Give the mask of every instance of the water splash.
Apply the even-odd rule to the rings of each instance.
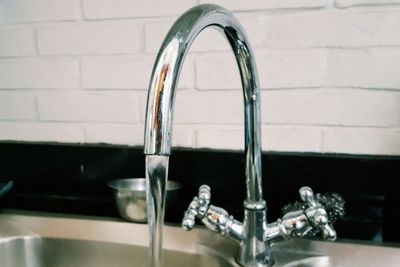
[[[147,207],[150,243],[149,252],[149,267],[160,267],[162,260],[162,229],[164,220],[166,188],[168,173],[169,156],[151,155],[146,155],[146,187]]]

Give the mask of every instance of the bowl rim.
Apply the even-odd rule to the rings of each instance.
[[[126,191],[141,192],[145,192],[146,188],[145,184],[146,182],[146,178],[122,178],[120,179],[116,179],[108,181],[107,184],[108,186],[117,191]],[[167,183],[167,191],[171,191],[180,189],[182,187],[182,183],[172,180],[168,180]],[[122,186],[123,183],[128,186]],[[140,187],[136,188],[138,184],[139,186]]]

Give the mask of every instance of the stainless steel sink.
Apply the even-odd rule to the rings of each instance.
[[[364,242],[347,241],[341,240],[334,242],[318,241],[312,240],[298,239],[287,242],[277,243],[273,248],[276,258],[276,266],[316,267],[376,267],[380,266],[391,267],[396,267],[400,266],[400,247],[382,245],[378,246],[370,243]]]
[[[31,213],[9,210],[0,215],[0,267],[126,267],[145,267],[147,262],[148,230],[146,224],[135,224],[104,218],[63,217],[52,214]],[[298,239],[274,244],[272,247],[275,259],[274,266],[321,267],[333,266],[338,267],[374,267],[378,266],[393,267],[400,266],[400,247],[376,246],[341,241],[337,242],[330,242]],[[192,232],[186,232],[175,226],[166,226],[164,230],[164,266],[182,266],[239,267],[233,258],[237,249],[237,244],[203,229],[197,229]]]
[[[136,224],[104,218],[84,218],[80,217],[72,218],[57,216],[53,214],[23,213],[16,211],[7,211],[0,215],[0,267],[7,267],[139,267],[147,267],[148,228],[146,224]],[[208,231],[200,229],[192,233],[188,233],[175,226],[164,226],[164,267],[184,266],[203,267],[230,267],[239,266],[230,255],[234,255],[236,247],[233,242],[214,235]]]
[[[126,267],[139,266],[147,266],[147,248],[140,246],[120,244],[105,242],[81,240],[74,240],[54,238],[23,237],[8,240],[0,244],[0,266],[5,267],[67,267],[72,266],[76,267],[81,266],[89,267],[110,266]],[[211,257],[201,254],[193,254],[168,250],[164,252],[165,266],[209,266],[214,267],[221,266],[232,266],[228,261],[223,258],[215,256]]]

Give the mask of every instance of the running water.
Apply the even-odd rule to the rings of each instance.
[[[169,156],[153,155],[146,155],[146,187],[147,207],[150,243],[149,252],[149,267],[161,267],[162,257],[162,229],[164,221],[165,203],[166,188],[168,171]]]

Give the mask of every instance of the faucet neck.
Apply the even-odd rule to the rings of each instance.
[[[216,5],[206,4],[192,8],[182,15],[174,24],[163,41],[154,65],[148,92],[145,128],[145,154],[169,155],[171,151],[171,146],[173,111],[176,88],[182,66],[188,50],[198,34],[204,29],[210,26],[220,30],[227,38],[234,52],[239,68],[243,87],[245,122],[245,149],[246,157],[247,197],[246,204],[249,208],[258,209],[263,207],[261,177],[260,96],[258,78],[253,54],[246,36],[238,21],[229,11]]]

